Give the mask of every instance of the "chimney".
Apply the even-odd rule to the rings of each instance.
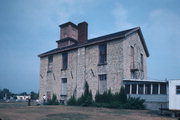
[[[82,22],[78,24],[78,40],[80,44],[83,43],[85,43],[87,41],[88,37],[88,23],[86,22]]]
[[[71,22],[69,22],[59,25],[60,29],[60,40],[66,38],[72,38],[76,40],[78,39],[78,32],[77,25],[75,25],[75,24]]]

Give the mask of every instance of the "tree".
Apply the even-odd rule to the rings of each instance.
[[[82,94],[80,98],[77,99],[79,100],[76,100],[74,95],[69,99],[67,103],[69,104],[67,105],[75,105],[88,106],[92,105],[93,101],[92,94],[91,90],[89,90],[89,86],[86,80],[84,87],[84,89],[85,89],[83,94]]]
[[[40,94],[33,92],[35,91],[31,91],[30,96],[31,94],[31,99],[35,100],[38,99],[39,95]]]
[[[5,88],[2,90],[0,90],[0,99],[3,99],[5,97],[8,99],[10,99],[12,93],[8,90],[10,89]]]
[[[119,101],[122,103],[126,103],[127,101],[127,96],[125,90],[123,86],[122,85],[119,93]]]
[[[48,100],[48,103],[46,104],[51,105],[59,105],[59,101],[57,100],[57,96],[54,94],[53,93],[52,99]]]

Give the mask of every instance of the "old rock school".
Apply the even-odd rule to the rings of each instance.
[[[100,94],[111,88],[112,93],[118,92],[123,84],[123,80],[132,79],[147,79],[147,57],[149,57],[149,53],[140,27],[138,27],[118,32],[106,35],[91,39],[88,39],[88,24],[85,22],[80,23],[77,25],[71,22],[64,23],[66,24],[59,25],[60,29],[60,40],[56,40],[57,48],[41,54],[39,55],[40,59],[40,99],[42,99],[45,94],[49,100],[54,93],[59,100],[65,102],[74,94],[76,98],[80,97],[84,90],[84,85],[85,81],[87,81],[94,97],[98,90]]]

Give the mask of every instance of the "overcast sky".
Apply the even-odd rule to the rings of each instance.
[[[59,38],[59,29],[58,25],[70,21],[76,24],[83,21],[88,22],[89,28],[89,38],[92,38],[107,34],[116,32],[134,27],[140,26],[142,30],[150,55],[148,59],[148,79],[156,79],[160,80],[169,79],[180,79],[180,12],[180,0],[0,0],[0,89],[7,88],[14,92],[22,92],[39,91],[39,59],[37,55],[57,47],[56,42]]]

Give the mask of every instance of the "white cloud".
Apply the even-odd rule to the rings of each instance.
[[[125,29],[133,27],[133,25],[132,24],[128,22],[128,12],[124,6],[123,6],[119,3],[118,2],[112,12],[113,15],[115,19],[115,26],[119,29]]]

